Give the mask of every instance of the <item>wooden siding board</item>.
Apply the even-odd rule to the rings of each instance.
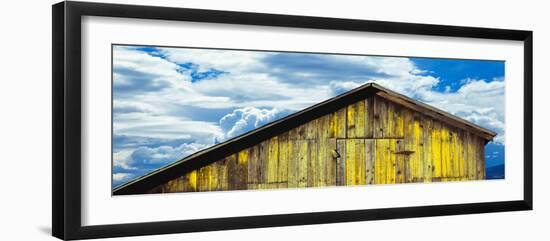
[[[268,140],[267,155],[265,170],[265,180],[266,188],[278,188],[278,180],[279,148],[279,140],[277,136],[276,136]]]
[[[437,121],[433,120],[433,128],[431,133],[432,161],[434,171],[433,172],[432,176],[437,178],[441,178],[443,176],[442,157],[442,136],[441,123]]]
[[[467,176],[465,160],[464,153],[464,131],[459,129],[457,131],[457,137],[456,142],[457,148],[456,152],[457,158],[456,166],[457,170],[457,176],[461,177],[461,179],[463,179]]]
[[[334,155],[338,152],[337,147],[337,143],[336,139],[332,138],[328,138],[330,139],[325,139],[326,143],[326,150],[327,154],[325,167],[326,171],[326,186],[333,186],[337,185],[337,160],[338,158]]]
[[[248,154],[247,159],[248,163],[247,172],[248,170],[247,177],[248,175],[247,182],[247,189],[258,189],[258,187],[261,183],[262,170],[260,164],[261,160],[260,159],[260,145],[257,145],[253,146],[248,149]]]
[[[330,114],[330,122],[329,137],[334,138],[346,138],[346,124],[347,108],[345,107],[337,111]]]
[[[288,171],[291,154],[293,151],[293,146],[291,141],[289,140],[288,133],[283,133],[279,138],[279,153],[277,179],[279,188],[288,188]]]
[[[433,165],[432,146],[432,139],[433,123],[431,119],[423,115],[422,118],[420,127],[422,132],[422,142],[423,162],[423,182],[431,182],[433,177],[434,169]]]
[[[391,184],[395,183],[396,179],[396,167],[397,155],[395,154],[396,150],[396,139],[376,139],[376,165],[375,184]]]
[[[366,115],[365,100],[362,100],[348,106],[347,109],[347,127],[346,129],[348,138],[366,138]]]
[[[318,144],[317,140],[308,140],[307,143],[307,177],[306,179],[307,185],[305,186],[310,187],[314,187],[318,186],[318,182],[319,170],[318,172],[319,164],[319,153]]]
[[[476,155],[477,157],[476,161],[477,173],[476,171],[477,176],[477,180],[484,180],[485,178],[485,171],[484,152],[484,140],[483,140],[480,138],[476,138]]]
[[[346,177],[346,185],[362,185],[366,184],[365,167],[366,163],[365,154],[365,139],[347,139],[345,143],[345,147],[346,157],[345,161]]]
[[[346,185],[346,140],[344,139],[337,139],[337,152],[339,157],[337,158],[336,173],[336,185],[337,185],[341,186]]]
[[[406,181],[407,164],[409,155],[408,154],[404,154],[404,151],[406,151],[405,145],[405,141],[403,140],[396,140],[396,154],[394,154],[396,158],[396,172],[395,177],[396,175],[395,183],[405,183]]]
[[[373,138],[374,132],[373,134],[374,128],[374,98],[370,97],[369,97],[364,100],[365,102],[365,137],[368,138]]]
[[[375,174],[376,170],[375,168],[376,164],[375,149],[375,140],[369,139],[371,140],[366,139],[368,140],[365,140],[365,180],[367,184],[374,184],[375,182]]]
[[[231,190],[243,190],[247,189],[248,177],[248,157],[249,149],[241,151],[236,154],[232,155],[227,161],[233,165],[233,170],[228,174],[228,178],[233,175],[232,181],[229,185],[233,187]],[[229,166],[227,171],[229,172]]]
[[[387,102],[382,99],[379,97],[375,97],[374,100],[374,126],[374,138],[382,138],[386,137],[389,131],[387,128],[388,113],[387,106]]]
[[[295,150],[297,153],[297,158],[298,166],[297,164],[298,169],[297,176],[297,186],[300,187],[307,187],[307,175],[309,158],[308,147],[308,141],[306,140],[299,140],[296,142],[296,146]]]
[[[288,154],[289,158],[288,159],[288,177],[287,175],[288,181],[288,187],[290,188],[294,188],[298,187],[298,183],[299,157],[299,150],[300,146],[298,144],[300,143],[296,140],[291,140],[290,139],[289,144],[290,145],[289,150],[291,150]]]
[[[404,136],[404,126],[403,113],[404,109],[401,105],[397,105],[393,103],[391,103],[392,108],[393,112],[393,125],[392,132],[390,138],[403,138]]]

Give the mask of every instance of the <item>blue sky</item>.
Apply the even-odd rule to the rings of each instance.
[[[200,150],[251,130],[366,83],[372,81],[418,100],[432,105],[497,132],[498,136],[486,146],[487,167],[504,163],[504,61],[491,61],[342,55],[220,50],[134,46],[113,46],[113,187],[117,186]]]

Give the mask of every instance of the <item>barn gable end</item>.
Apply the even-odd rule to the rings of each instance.
[[[485,179],[484,145],[494,137],[495,133],[427,105],[415,101],[372,83],[363,86],[231,140],[200,152],[144,177],[115,189],[114,194],[158,193],[290,188],[426,182],[476,180]]]

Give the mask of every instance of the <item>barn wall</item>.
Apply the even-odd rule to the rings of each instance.
[[[377,96],[373,96],[326,115],[246,149],[240,151],[199,169],[185,174],[153,189],[149,193],[235,190],[285,188],[316,187],[343,185],[390,184],[401,183],[477,180],[485,178],[484,149],[484,139],[469,132],[452,126]]]

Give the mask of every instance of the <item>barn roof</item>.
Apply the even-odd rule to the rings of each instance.
[[[118,187],[113,190],[113,195],[139,194],[150,190],[159,185],[167,182],[188,172],[209,164],[265,140],[299,126],[303,124],[373,95],[376,95],[451,125],[468,131],[479,136],[488,142],[496,136],[496,133],[429,105],[420,102],[383,87],[375,83],[368,83],[342,94],[324,101],[300,111],[251,131],[195,153],[182,159],[143,176]]]

